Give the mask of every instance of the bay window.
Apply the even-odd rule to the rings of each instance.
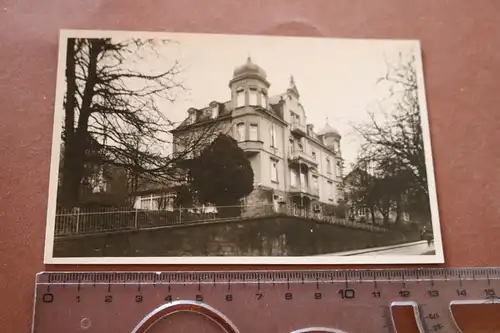
[[[245,106],[245,93],[244,89],[241,88],[236,91],[236,108],[239,108]]]
[[[243,123],[238,123],[236,126],[236,140],[239,141],[244,141],[245,139],[245,123],[241,122]]]
[[[250,124],[249,131],[249,140],[252,141],[258,141],[258,125],[256,124]]]
[[[250,88],[249,93],[249,105],[253,106],[257,106],[258,104],[258,91],[254,88]]]

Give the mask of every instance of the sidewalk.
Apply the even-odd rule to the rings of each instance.
[[[389,246],[371,248],[349,251],[339,252],[335,253],[323,254],[320,256],[344,256],[367,255],[388,255],[386,254],[395,255],[417,255],[432,254],[434,250],[434,245],[428,246],[427,241],[419,241],[408,243]]]

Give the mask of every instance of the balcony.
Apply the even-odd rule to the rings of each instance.
[[[238,142],[239,147],[248,155],[251,155],[256,154],[263,149],[263,142],[261,141],[255,141],[245,140],[247,141],[242,141]]]
[[[312,186],[303,185],[301,186],[290,186],[289,191],[289,192],[292,196],[297,195],[302,195],[307,196],[313,198],[319,198],[319,190],[312,187]]]
[[[310,155],[300,150],[293,150],[293,149],[289,151],[289,155],[288,157],[291,163],[304,163],[311,167],[316,167],[318,166],[318,162]]]
[[[291,133],[299,137],[303,137],[307,135],[306,126],[297,122],[293,122],[291,125]]]

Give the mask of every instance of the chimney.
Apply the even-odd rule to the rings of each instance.
[[[283,119],[284,119],[284,107],[285,101],[282,96],[281,97],[277,105],[277,112],[280,118]]]
[[[313,136],[314,132],[314,128],[313,124],[307,124],[307,133],[309,136]]]

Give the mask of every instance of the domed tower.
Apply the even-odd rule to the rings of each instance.
[[[248,56],[246,63],[240,66],[236,67],[233,73],[233,77],[229,83],[229,86],[231,90],[232,100],[234,108],[240,108],[246,106],[258,106],[267,108],[268,102],[268,89],[271,85],[267,80],[266,72],[259,66],[252,62],[251,58]]]
[[[318,132],[318,135],[322,137],[323,142],[326,147],[335,152],[337,156],[341,156],[340,145],[341,136],[338,131],[329,124],[327,118],[325,126]]]

